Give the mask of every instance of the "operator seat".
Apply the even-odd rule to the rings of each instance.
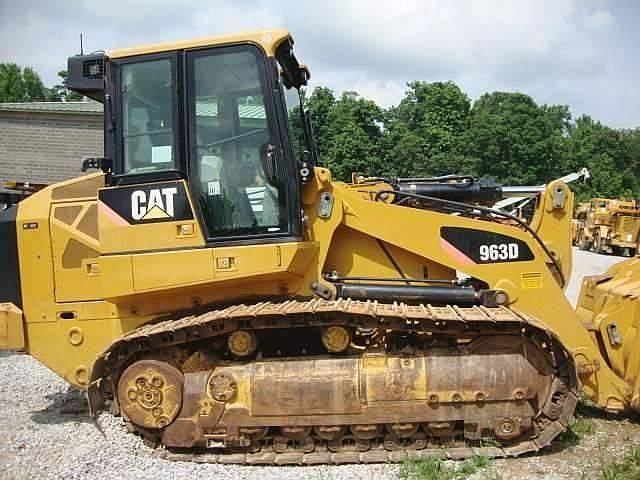
[[[207,210],[206,215],[210,230],[215,231],[246,228],[251,228],[258,225],[246,191],[247,182],[237,172],[242,170],[242,166],[234,166],[235,162],[224,162],[219,156],[211,155],[205,155],[201,157],[200,172],[201,189],[206,199]]]

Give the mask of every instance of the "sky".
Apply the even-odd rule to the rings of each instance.
[[[640,126],[640,2],[631,0],[332,0],[312,2],[285,0],[111,0],[104,2],[92,0],[0,0],[0,61],[34,67],[48,87],[58,83],[57,72],[66,67],[66,58],[79,52],[79,34],[83,31],[85,52],[266,28],[288,28],[294,36],[297,58],[311,68],[311,86],[328,86],[338,92],[353,90],[385,107],[399,104],[409,81],[454,81],[474,100],[484,93],[495,91],[517,91],[531,95],[539,103],[569,105],[574,118],[584,113],[615,128],[634,128]]]

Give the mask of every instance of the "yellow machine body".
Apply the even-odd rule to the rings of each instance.
[[[447,225],[499,232],[530,242],[526,234],[515,227],[407,208],[383,202],[373,202],[363,186],[331,182],[329,170],[319,168],[314,183],[304,187],[303,200],[310,222],[304,241],[253,246],[207,247],[197,221],[127,226],[115,225],[102,212],[96,196],[104,183],[104,174],[93,174],[53,185],[18,204],[17,222],[27,351],[72,384],[84,388],[94,359],[116,337],[169,312],[188,311],[195,306],[271,296],[312,297],[311,282],[322,278],[323,272],[340,271],[343,275],[369,277],[395,275],[395,270],[375,240],[386,242],[404,273],[413,278],[423,279],[425,270],[435,279],[453,279],[459,270],[506,292],[512,305],[537,318],[563,317],[562,321],[547,323],[554,331],[572,333],[561,313],[575,317],[540,249],[535,259],[515,268],[510,264],[476,265],[429,238],[440,239],[440,226]],[[560,212],[541,205],[533,224],[560,260],[565,278],[571,274],[571,251],[568,243],[571,193],[563,184],[568,199]],[[321,194],[327,190],[333,193],[334,200],[332,216],[323,220],[317,216]],[[555,290],[557,302],[539,301]],[[378,220],[387,217],[394,219],[388,225]],[[66,341],[50,342],[55,337]]]

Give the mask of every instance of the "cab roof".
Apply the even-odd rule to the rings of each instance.
[[[129,48],[118,49],[105,53],[109,58],[120,58],[153,53],[159,53],[177,50],[213,46],[219,46],[227,44],[246,43],[252,43],[261,46],[267,56],[274,56],[276,48],[284,41],[288,39],[293,43],[289,30],[279,29],[263,30],[245,32],[226,35],[207,37],[173,42],[169,42]]]

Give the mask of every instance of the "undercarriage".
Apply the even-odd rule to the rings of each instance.
[[[401,461],[410,456],[436,455],[460,458],[483,453],[493,456],[514,456],[542,448],[566,428],[577,402],[577,383],[574,364],[553,335],[534,319],[503,307],[411,306],[373,302],[295,300],[284,302],[234,306],[224,309],[141,327],[115,341],[96,363],[88,395],[93,413],[109,402],[112,412],[121,414],[132,428],[148,440],[166,447],[162,454],[167,458],[228,463],[273,464],[296,464]]]

